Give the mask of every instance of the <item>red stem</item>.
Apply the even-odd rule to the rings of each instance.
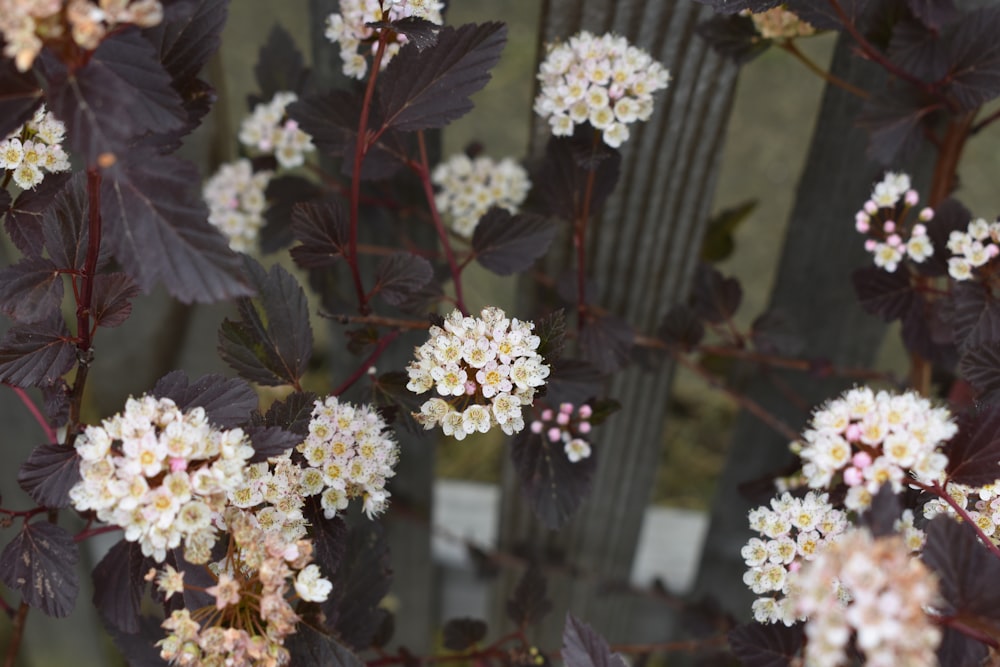
[[[916,482],[916,486],[932,494],[943,500],[968,524],[973,528],[980,540],[991,553],[998,558],[1000,558],[1000,548],[990,539],[970,516],[965,508],[960,506],[957,502],[938,481],[930,485]]]
[[[858,45],[865,57],[875,62],[892,75],[917,86],[924,90],[928,90],[931,86],[917,77],[900,68],[885,56],[861,34],[854,23],[846,13],[838,0],[827,0],[836,13],[841,23]]]
[[[38,408],[24,390],[18,387],[11,387],[15,393],[30,412],[38,424],[42,429],[49,443],[57,443],[57,436],[54,430],[48,423]]]
[[[389,344],[397,338],[401,332],[397,330],[388,333],[378,341],[374,350],[354,372],[344,382],[331,392],[335,396],[340,396],[346,391],[356,382],[373,366]]]

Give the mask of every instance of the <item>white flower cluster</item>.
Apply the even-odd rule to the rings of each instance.
[[[315,495],[323,489],[322,477],[317,470],[305,471],[291,460],[287,452],[285,455],[249,465],[245,468],[243,483],[229,493],[230,504],[245,511],[254,517],[257,526],[267,532],[278,532],[286,541],[293,542],[305,536],[307,525],[302,509],[307,496]]]
[[[972,280],[974,276],[974,270],[983,266],[989,262],[1000,253],[1000,222],[988,222],[981,217],[970,222],[965,232],[955,230],[950,233],[947,247],[954,256],[948,259],[949,273],[956,281]]]
[[[440,424],[444,433],[460,440],[475,432],[485,433],[498,424],[508,436],[524,429],[522,406],[532,404],[536,387],[542,386],[551,371],[537,351],[541,339],[531,333],[534,327],[532,323],[508,318],[502,309],[487,306],[478,317],[466,317],[456,309],[445,319],[443,327],[431,326],[429,341],[415,349],[415,359],[407,368],[409,379],[407,388],[418,395],[435,388],[439,396],[426,401],[413,417],[428,430]]]
[[[1000,544],[1000,482],[977,488],[950,482],[946,486],[946,491],[956,502],[960,507],[966,510],[973,522],[996,544]],[[929,520],[942,513],[957,517],[957,513],[944,499],[934,498],[926,503],[923,508],[923,515]]]
[[[789,626],[799,620],[788,598],[791,575],[799,569],[804,561],[813,560],[823,545],[838,538],[848,527],[847,519],[843,511],[833,508],[826,495],[810,492],[802,499],[786,493],[771,500],[771,507],[761,506],[749,512],[750,528],[765,538],[752,537],[740,552],[748,568],[742,580],[759,597],[752,606],[755,619],[762,623],[781,622]]]
[[[764,39],[777,40],[786,40],[813,35],[816,31],[812,25],[802,20],[791,11],[783,7],[779,6],[759,13],[751,13],[745,10],[744,14],[750,15],[752,21],[757,31]]]
[[[297,122],[285,116],[286,106],[298,100],[297,94],[293,92],[277,92],[269,102],[258,104],[249,116],[242,121],[238,137],[242,144],[263,154],[274,155],[279,165],[285,168],[294,168],[304,164],[306,154],[315,150],[311,137],[300,129]]]
[[[66,130],[65,125],[43,106],[37,110],[32,118],[0,142],[0,170],[8,171],[16,184],[23,189],[32,189],[43,181],[45,172],[54,173],[67,171],[71,167],[68,156],[62,145]]]
[[[164,11],[159,0],[101,0],[96,3],[92,0],[0,0],[0,32],[5,42],[3,56],[14,59],[18,70],[25,71],[29,70],[43,45],[43,40],[50,42],[69,37],[79,46],[87,50],[94,50],[110,29],[119,24],[132,24],[142,27],[151,27],[161,22]]]
[[[264,223],[263,212],[266,206],[265,190],[274,172],[266,171],[254,172],[249,159],[240,159],[223,165],[206,183],[203,189],[203,197],[209,208],[209,222],[219,229],[227,238],[232,249],[238,252],[249,253],[255,247],[258,234]]]
[[[593,413],[592,407],[586,403],[577,407],[570,403],[561,403],[557,413],[547,408],[542,411],[539,419],[532,421],[530,428],[533,433],[540,434],[544,433],[550,442],[563,444],[564,451],[569,461],[575,463],[590,457],[592,452],[590,442],[579,436],[589,434],[592,428],[589,420]]]
[[[653,93],[668,86],[670,79],[669,71],[651,57],[647,52],[629,44],[626,38],[609,33],[599,37],[584,31],[569,38],[568,42],[551,47],[540,67],[538,78],[541,83],[541,90],[534,104],[535,113],[548,120],[553,136],[571,136],[576,126],[587,122],[602,133],[603,141],[611,147],[618,147],[629,138],[628,125],[638,120],[645,121],[651,116],[653,109]]]
[[[863,664],[875,667],[937,665],[935,653],[941,638],[940,628],[924,610],[939,604],[936,578],[919,559],[912,556],[907,545],[898,534],[875,539],[866,529],[854,529],[827,545],[812,562],[805,564],[795,577],[790,594],[796,613],[808,617],[806,628],[805,664],[817,667],[835,667],[849,663],[848,650],[853,634],[856,648],[864,654]]]
[[[316,401],[309,427],[309,436],[296,448],[302,453],[308,466],[303,473],[303,495],[321,494],[321,502],[326,518],[333,518],[337,512],[346,508],[351,498],[363,497],[363,510],[370,519],[383,512],[388,506],[389,493],[385,488],[386,479],[395,475],[394,467],[398,459],[397,443],[386,432],[387,426],[381,416],[368,405],[355,406],[347,402],[341,402],[333,395],[322,401]]]
[[[867,236],[864,248],[872,254],[876,265],[890,273],[894,272],[905,256],[915,263],[921,263],[933,254],[934,249],[924,224],[933,219],[934,211],[929,208],[922,209],[917,215],[917,220],[911,227],[906,221],[911,211],[919,201],[919,193],[911,188],[910,178],[907,174],[888,172],[880,183],[876,183],[871,197],[855,215],[855,226],[858,232]]]
[[[452,229],[462,237],[471,238],[480,218],[493,206],[498,206],[514,214],[523,202],[531,186],[526,170],[509,157],[497,162],[487,157],[470,158],[461,152],[442,163],[433,170],[432,181],[441,188],[435,199],[438,211],[449,216]]]
[[[804,461],[802,471],[808,485],[813,488],[829,488],[838,474],[849,488],[844,505],[851,510],[862,510],[869,506],[873,496],[883,484],[890,483],[894,492],[899,493],[908,474],[926,484],[942,479],[948,460],[939,448],[958,431],[947,408],[936,408],[926,399],[913,391],[898,395],[882,391],[876,393],[866,386],[849,390],[841,396],[828,402],[814,413],[808,429],[803,432],[804,443],[793,443],[793,449],[801,447],[799,455]]]
[[[227,495],[242,483],[244,464],[254,453],[241,429],[221,430],[211,426],[200,406],[183,413],[172,400],[147,396],[137,399],[129,398],[123,412],[102,421],[101,426],[89,426],[76,439],[75,446],[81,458],[80,469],[82,479],[70,490],[70,498],[75,508],[81,511],[94,510],[100,520],[123,527],[125,539],[140,544],[143,553],[162,563],[168,550],[184,542],[186,560],[197,563],[206,562],[216,538],[215,521],[227,504]]]
[[[437,0],[339,0],[340,12],[331,14],[327,19],[325,37],[333,43],[339,43],[344,75],[363,80],[369,66],[364,54],[360,52],[362,45],[370,44],[373,55],[377,44],[377,30],[366,24],[375,22],[394,21],[413,16],[438,24],[443,24],[442,10],[445,4]],[[381,68],[385,67],[407,41],[406,35],[396,34],[395,39],[387,44],[381,63]]]

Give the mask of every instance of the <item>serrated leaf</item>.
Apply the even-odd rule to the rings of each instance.
[[[420,435],[426,430],[411,417],[413,412],[419,411],[422,401],[417,395],[407,389],[408,377],[406,371],[393,371],[379,375],[374,380],[372,385],[374,402],[382,410],[389,413],[387,421],[391,423],[398,420],[408,433]]]
[[[983,643],[951,627],[942,628],[942,638],[937,650],[937,665],[965,665],[976,666],[983,665],[989,651],[988,647]]]
[[[696,25],[696,32],[715,52],[739,65],[748,63],[766,51],[771,46],[771,41],[762,39],[750,17],[739,15],[717,15]],[[709,259],[703,257],[707,261],[713,261]]]
[[[590,491],[593,475],[596,469],[596,456],[592,455],[577,462],[571,462],[567,456],[562,441],[553,443],[546,437],[523,430],[511,442],[511,456],[522,491],[539,520],[549,529],[556,530],[565,524],[586,498]]]
[[[559,309],[540,319],[536,320],[534,334],[538,336],[540,340],[537,353],[550,365],[561,356],[565,344],[566,330],[566,319],[564,309]]]
[[[567,613],[562,638],[561,656],[565,667],[627,667],[625,660],[618,653],[612,653],[606,640],[596,632],[586,623]]]
[[[292,433],[302,436],[308,434],[308,427],[317,396],[310,392],[297,392],[290,395],[283,400],[276,401],[272,404],[264,415],[255,414],[251,424],[270,427],[275,426],[280,427]]]
[[[585,324],[578,333],[579,350],[583,359],[591,363],[603,374],[612,374],[629,363],[632,350],[635,344],[635,332],[627,322],[613,315],[603,314],[599,315],[589,315]]]
[[[714,324],[723,323],[734,316],[742,300],[742,289],[738,280],[733,277],[725,277],[715,268],[702,264],[697,268],[692,289],[690,304],[692,308],[702,320]]]
[[[158,155],[147,149],[133,153],[128,164],[119,164],[105,173],[102,189],[102,214],[107,242],[126,273],[147,293],[158,282],[162,282],[172,296],[185,303],[218,301],[251,294],[239,256],[231,250],[225,237],[208,222],[208,210],[197,189],[200,180],[196,169],[190,164],[174,157]]]
[[[302,54],[297,47],[291,34],[281,25],[275,24],[269,33],[267,42],[261,47],[254,69],[255,78],[260,90],[260,101],[268,101],[278,92],[288,91],[299,93],[303,92],[309,73]]]
[[[255,299],[240,299],[237,303],[240,316],[239,322],[226,319],[219,330],[219,352],[223,360],[247,380],[270,386],[289,384],[295,385],[306,371],[312,352],[312,329],[309,323],[309,306],[305,294],[297,280],[281,266],[274,265],[268,273],[258,264],[248,258],[246,264],[251,283],[258,293]]]
[[[865,267],[852,273],[852,282],[862,308],[868,313],[880,316],[886,323],[904,317],[913,308],[914,293],[908,272],[901,268],[891,274],[877,267]]]
[[[926,527],[927,538],[922,554],[923,562],[937,574],[940,593],[946,602],[946,613],[967,617],[971,615],[1000,629],[1000,562],[981,544],[970,526],[958,522],[946,515],[938,515]]]
[[[39,257],[33,258],[21,259],[17,264],[0,270],[0,309],[16,321],[23,323],[30,323],[47,319],[58,313],[63,297],[63,282],[61,273],[54,263],[48,259]]]
[[[870,133],[868,152],[869,157],[882,164],[892,163],[901,154],[908,153],[916,147],[923,136],[923,122],[932,114],[941,108],[941,103],[912,85],[902,82],[896,82],[885,87],[875,94],[866,99],[863,110],[858,119],[858,124],[867,129]]]
[[[291,655],[290,664],[300,667],[365,667],[365,663],[347,646],[343,644],[336,638],[319,632],[305,623],[297,625],[296,632],[285,640],[285,645]]]
[[[4,223],[5,229],[18,250],[28,257],[37,257],[43,255],[44,247],[43,219],[46,212],[54,204],[55,198],[71,177],[70,173],[48,174],[43,182],[33,190],[27,190],[20,193],[8,211]]]
[[[950,67],[946,78],[949,94],[963,110],[974,110],[1000,95],[1000,41],[995,39],[995,27],[1000,21],[1000,8],[993,6],[974,10],[961,15],[948,39],[948,60]]]
[[[551,371],[546,383],[547,391],[547,399],[554,403],[568,402],[575,404],[582,404],[602,391],[605,377],[594,365],[586,361],[574,359],[557,359],[550,363]]]
[[[164,67],[176,83],[184,83],[195,79],[221,44],[221,34],[226,21],[229,0],[190,0],[186,2],[175,2],[164,8],[164,19],[157,25],[143,31],[143,36],[153,44]]]
[[[555,225],[543,217],[527,213],[514,215],[499,207],[492,207],[480,220],[475,229],[472,239],[472,247],[478,262],[487,269],[499,275],[508,275],[527,270],[532,267],[536,260],[545,255],[554,240],[557,230]]]
[[[701,320],[692,308],[679,303],[668,311],[658,331],[660,339],[672,345],[679,345],[684,351],[689,352],[699,345],[705,334],[705,330]]]
[[[798,664],[797,657],[804,643],[803,624],[799,623],[790,627],[779,624],[764,624],[753,622],[738,627],[731,631],[728,636],[730,649],[744,667],[789,667],[793,664]]]
[[[952,307],[953,327],[955,339],[960,348],[970,348],[1000,341],[1000,300],[996,299],[988,288],[978,282],[965,281],[955,283],[952,290]]]
[[[463,651],[471,647],[483,639],[487,635],[488,627],[484,621],[472,618],[456,618],[448,621],[443,628],[443,644],[446,649],[453,651]]]
[[[89,216],[87,186],[87,175],[83,172],[76,172],[54,196],[50,206],[46,207],[41,217],[41,228],[45,247],[51,260],[59,269],[82,271],[85,265],[88,252],[89,234]],[[102,248],[99,264],[108,256],[107,250]]]
[[[419,51],[435,45],[441,26],[431,21],[415,16],[409,16],[390,23],[387,26],[396,32],[406,36],[408,43],[412,43]]]
[[[533,181],[541,196],[546,212],[568,221],[574,221],[582,212],[583,200],[589,178],[589,170],[581,165],[582,156],[600,153],[605,157],[593,165],[594,173],[590,199],[590,212],[597,212],[615,187],[620,175],[621,153],[602,144],[595,145],[592,132],[584,126],[580,126],[572,137],[552,137],[547,144],[541,167]]]
[[[61,378],[54,383],[40,387],[43,398],[43,410],[49,424],[55,428],[59,428],[65,424],[69,416],[69,395],[71,391],[65,380]]]
[[[147,583],[143,577],[155,563],[152,559],[144,556],[138,543],[122,539],[111,548],[94,569],[93,574],[94,588],[93,603],[106,623],[124,633],[137,633],[140,628],[141,599]]]
[[[209,421],[219,427],[228,429],[236,427],[246,422],[251,412],[257,408],[258,398],[254,390],[245,382],[236,378],[226,378],[217,374],[208,374],[191,383],[186,374],[180,370],[175,370],[160,378],[154,386],[151,393],[158,398],[169,398],[183,411],[196,407],[203,408]]]
[[[960,13],[953,0],[907,0],[906,4],[912,13],[929,28],[936,30],[958,17]]]
[[[103,40],[85,67],[70,71],[60,65],[51,78],[46,98],[49,109],[66,124],[68,141],[72,149],[90,165],[97,165],[99,156],[105,156],[102,161],[122,159],[130,142],[149,133],[163,133],[181,129],[187,119],[179,96],[171,86],[171,78],[159,61],[152,45],[134,27],[110,35]]]
[[[513,596],[507,600],[506,609],[508,617],[514,624],[522,628],[537,623],[546,616],[553,606],[547,594],[547,581],[536,565],[531,565],[525,572],[514,591]]]
[[[958,367],[959,374],[976,389],[981,399],[991,400],[1000,396],[1000,340],[992,343],[966,348],[959,362]]]
[[[478,25],[468,24],[456,28],[445,27],[438,33],[437,45],[421,52],[415,47],[404,47],[402,54],[391,61],[379,80],[378,103],[382,116],[382,128],[410,131],[443,127],[471,110],[473,106],[469,96],[483,88],[490,79],[490,70],[498,61],[506,41],[507,28],[503,23],[490,22]]]
[[[805,342],[797,330],[793,321],[783,312],[776,310],[769,310],[756,317],[751,326],[751,338],[756,349],[765,354],[771,354],[788,357],[793,357],[799,354],[805,346]]]
[[[386,257],[379,263],[375,277],[375,284],[369,295],[379,294],[389,305],[397,306],[403,303],[411,296],[433,279],[433,268],[425,258],[408,253],[400,252]]]
[[[944,302],[938,299],[932,301],[915,292],[912,307],[902,321],[901,336],[908,351],[918,354],[941,367],[953,368],[957,360],[956,348],[953,343],[952,324],[945,319],[946,315],[943,310]]]
[[[276,426],[250,426],[244,429],[249,438],[255,454],[250,458],[249,463],[263,462],[272,457],[280,456],[303,441],[304,437]]]
[[[327,627],[334,631],[347,646],[362,650],[368,647],[381,622],[382,615],[379,604],[390,588],[392,580],[388,548],[383,529],[378,522],[362,521],[349,529],[345,556],[331,579],[333,589],[329,597],[321,606],[327,620]]]
[[[10,588],[19,591],[24,602],[32,607],[40,609],[49,616],[60,618],[67,617],[74,608],[79,588],[76,566],[79,559],[79,551],[71,536],[62,528],[45,520],[32,523],[26,523],[0,554],[0,580]]]
[[[77,349],[70,333],[61,318],[57,317],[48,321],[11,327],[0,341],[0,381],[19,387],[27,387],[53,384],[73,367],[77,357]]]
[[[933,218],[925,224],[928,237],[934,248],[946,248],[948,240],[952,231],[960,231],[965,232],[972,216],[969,210],[959,200],[952,198],[947,198],[935,207]],[[935,254],[916,266],[922,275],[943,276],[948,275],[948,257],[951,253],[935,252]]]
[[[265,193],[269,205],[265,213],[265,224],[260,233],[260,248],[266,253],[275,252],[291,244],[294,240],[292,224],[297,206],[313,202],[323,195],[323,190],[317,184],[301,176],[283,175],[271,179],[268,184]]]
[[[291,233],[300,244],[290,251],[295,263],[304,268],[319,268],[332,265],[345,256],[348,243],[348,233],[346,213],[340,199],[326,199],[320,202],[303,203],[293,206],[291,217]]]
[[[1000,478],[1000,404],[981,404],[960,415],[957,421],[958,432],[947,444],[944,451],[948,458],[947,472],[949,481],[976,487],[984,486],[992,483]]]
[[[79,469],[80,459],[75,448],[56,444],[43,444],[34,448],[19,470],[17,478],[19,486],[41,506],[53,508],[69,507],[69,491],[81,478]]]
[[[946,75],[949,63],[945,44],[938,32],[926,28],[920,21],[903,17],[892,26],[892,31],[886,54],[891,61],[901,69],[926,82],[934,82]]]
[[[104,625],[115,646],[126,660],[129,667],[170,667],[168,663],[160,657],[160,650],[155,644],[163,638],[163,629],[160,624],[162,620],[147,616],[141,616],[137,624],[137,630],[133,633],[125,632],[105,622]]]
[[[318,495],[306,499],[303,511],[304,516],[311,528],[310,533],[314,551],[313,560],[325,575],[331,575],[338,571],[347,551],[348,545],[348,526],[340,516],[330,519],[326,519]]]
[[[897,533],[895,526],[903,511],[902,499],[892,490],[891,484],[883,484],[873,498],[870,506],[860,516],[858,525],[866,527],[876,539]]]
[[[34,112],[42,102],[43,93],[39,87],[34,73],[30,71],[20,72],[17,68],[14,59],[0,58],[0,137],[5,137],[31,118]]]
[[[114,273],[95,276],[91,311],[95,326],[115,327],[124,323],[130,315],[132,310],[131,300],[139,295],[141,291],[139,287],[130,277],[122,273]]]

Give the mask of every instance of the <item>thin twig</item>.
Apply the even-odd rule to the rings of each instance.
[[[861,99],[867,99],[869,95],[868,91],[863,90],[823,69],[799,49],[792,39],[780,43],[780,47],[789,53],[798,60],[808,69],[829,84],[840,88]]]
[[[378,341],[374,350],[351,375],[344,382],[331,392],[335,396],[340,396],[346,391],[366,373],[376,362],[391,342],[395,340],[400,334],[400,330],[395,330],[390,332]]]

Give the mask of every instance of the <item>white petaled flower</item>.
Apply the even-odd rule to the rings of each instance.
[[[871,197],[855,215],[855,227],[858,232],[866,236],[865,249],[873,255],[874,263],[888,272],[895,272],[901,262],[905,259],[918,264],[925,261],[934,254],[934,248],[924,223],[933,219],[934,213],[929,207],[916,212],[915,207],[919,201],[919,193],[911,188],[911,179],[906,173],[887,172],[881,181],[874,186]]]
[[[366,24],[378,22],[389,22],[411,17],[417,17],[439,25],[443,23],[442,11],[445,4],[438,0],[339,0],[339,13],[334,13],[327,17],[325,35],[328,40],[339,45],[344,75],[362,80],[370,67],[365,53],[374,56],[379,30]],[[397,32],[393,40],[387,43],[380,67],[385,68],[389,62],[407,42],[406,36]]]
[[[362,498],[364,512],[371,518],[383,512],[388,506],[389,493],[385,488],[386,480],[395,475],[395,466],[398,460],[398,447],[382,417],[369,405],[356,406],[348,402],[341,402],[333,395],[317,401],[312,412],[308,436],[296,449],[305,456],[307,468],[297,483],[297,492],[304,497],[319,495],[324,514],[328,520],[347,507],[351,498]],[[322,475],[320,481],[313,469]]]
[[[812,25],[802,20],[791,11],[779,6],[763,12],[750,14],[751,18],[758,33],[765,39],[779,39],[784,40],[813,35],[816,31]]]
[[[548,121],[554,136],[571,136],[575,126],[588,122],[602,133],[603,142],[616,148],[629,137],[628,125],[637,120],[646,121],[653,113],[652,95],[668,86],[670,79],[669,71],[651,57],[647,52],[629,44],[625,38],[610,33],[598,36],[584,30],[569,38],[567,42],[551,46],[539,70],[540,91],[534,103],[534,111]]]
[[[532,334],[534,324],[510,318],[499,308],[489,307],[482,310],[479,317],[465,317],[456,309],[444,320],[443,327],[431,326],[428,341],[415,349],[415,358],[408,366],[408,389],[420,395],[432,389],[437,395],[426,401],[413,417],[428,430],[440,425],[444,433],[460,440],[475,432],[485,432],[497,425],[508,435],[524,429],[522,406],[532,404],[535,389],[543,385],[551,371],[537,351],[541,339]]]
[[[220,430],[209,423],[201,407],[182,412],[171,399],[148,396],[129,398],[123,412],[104,420],[100,426],[88,426],[74,443],[80,458],[81,480],[70,491],[70,500],[79,511],[94,510],[100,520],[123,527],[127,540],[139,543],[143,554],[163,563],[167,550],[185,544],[185,558],[191,562],[205,563],[216,538],[215,521],[226,506],[228,495],[243,484],[243,468],[254,452],[240,429]]]
[[[753,538],[743,547],[741,554],[748,568],[743,580],[759,598],[753,605],[754,618],[761,623],[781,623],[792,625],[799,619],[786,599],[792,574],[800,568],[803,562],[812,560],[823,545],[838,538],[847,528],[847,518],[843,511],[836,509],[829,503],[827,495],[810,492],[802,499],[787,493],[772,499],[770,507],[762,506],[750,511],[750,527],[761,535]]]
[[[205,184],[202,195],[209,208],[209,222],[219,229],[227,238],[232,249],[238,252],[249,253],[255,248],[259,231],[264,224],[263,212],[266,206],[265,191],[273,173],[269,171],[254,172],[249,160],[242,159],[222,165]]]
[[[1000,479],[996,482],[982,487],[973,487],[952,482],[947,483],[946,490],[955,502],[966,510],[970,518],[990,540],[1000,545]],[[938,497],[926,502],[923,508],[923,514],[928,520],[942,513],[957,517],[957,514],[950,504]],[[916,542],[916,537],[911,537],[912,542]],[[912,517],[908,525],[912,528]]]
[[[16,185],[23,189],[32,189],[42,182],[46,173],[58,173],[68,171],[71,167],[68,156],[62,145],[65,137],[65,125],[57,119],[42,104],[32,117],[0,142],[0,171],[6,170]]]
[[[803,433],[803,442],[793,444],[803,461],[804,480],[811,488],[828,488],[838,480],[850,487],[844,505],[851,510],[864,510],[882,485],[889,484],[896,493],[901,491],[906,479],[911,478],[929,484],[943,480],[947,459],[940,448],[956,434],[957,428],[947,409],[934,406],[914,391],[898,394],[863,387],[852,389],[825,404],[814,413],[808,428]]]
[[[322,577],[319,567],[314,564],[310,564],[298,573],[294,585],[296,592],[301,599],[312,602],[322,602],[326,600],[332,589],[332,583],[326,579]]]
[[[292,168],[304,165],[305,155],[315,150],[310,136],[299,128],[297,122],[287,117],[285,111],[287,106],[298,99],[297,93],[284,91],[276,93],[270,101],[258,104],[249,116],[242,121],[239,133],[239,139],[242,144],[262,155],[273,155],[281,167]]]
[[[867,529],[853,529],[824,546],[814,560],[807,563],[794,575],[788,596],[796,614],[806,618],[805,632],[807,639],[804,658],[807,665],[845,665],[852,636],[854,647],[864,655],[864,665],[937,665],[936,650],[941,639],[940,625],[925,611],[940,605],[937,580],[920,559],[913,556],[906,540],[897,534],[874,538]]]
[[[981,218],[971,220],[965,232],[954,230],[950,234],[947,246],[953,256],[948,259],[949,275],[956,281],[972,280],[977,273],[976,269],[985,266],[1000,253],[1000,222],[988,222]]]
[[[465,238],[471,238],[478,221],[494,205],[515,214],[526,197],[531,185],[526,170],[509,157],[498,162],[487,157],[470,158],[464,154],[456,154],[436,167],[432,174],[432,182],[440,188],[435,198],[436,206],[449,222],[453,231]]]

